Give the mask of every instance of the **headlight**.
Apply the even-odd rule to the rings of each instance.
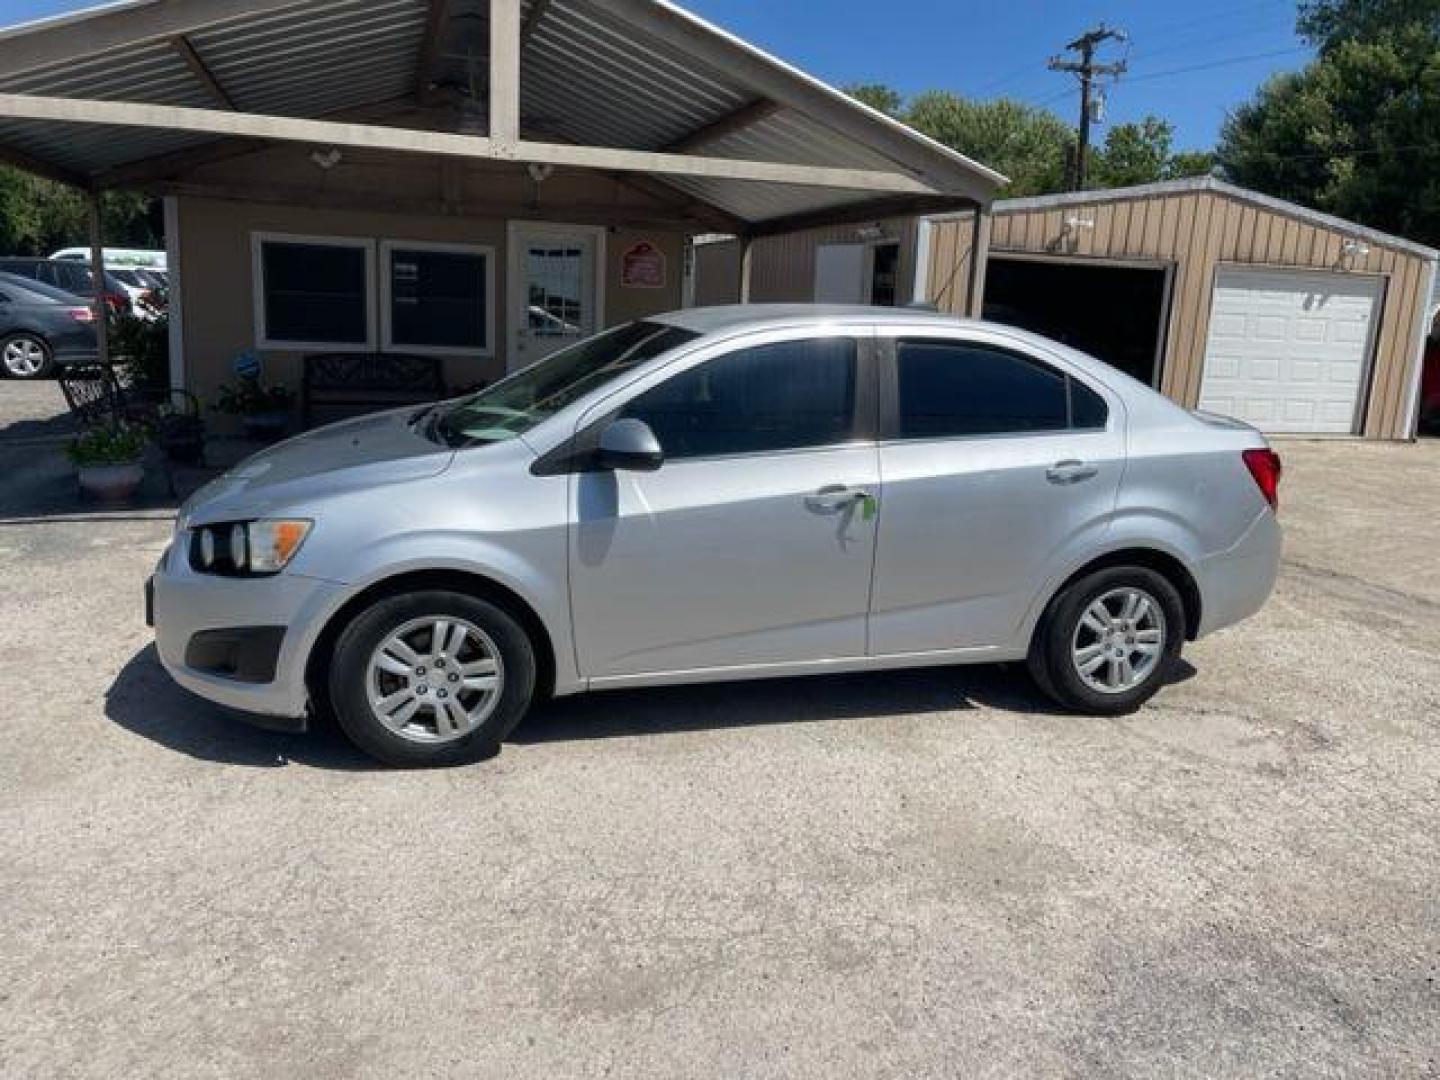
[[[312,521],[298,520],[266,520],[206,525],[193,530],[190,546],[191,565],[196,571],[231,576],[256,576],[276,574],[285,568],[299,550],[312,527]]]

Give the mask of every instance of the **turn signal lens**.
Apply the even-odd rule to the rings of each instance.
[[[248,526],[249,560],[245,568],[254,573],[277,573],[291,561],[302,545],[312,526],[312,522],[305,520],[255,521]]]

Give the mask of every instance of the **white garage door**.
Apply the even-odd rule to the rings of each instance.
[[[1357,429],[1359,401],[1373,345],[1383,281],[1377,277],[1277,270],[1223,269],[1218,272],[1205,357],[1200,408],[1245,420],[1263,431],[1281,433],[1351,433]]]

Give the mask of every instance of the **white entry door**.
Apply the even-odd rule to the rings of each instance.
[[[602,326],[600,271],[603,258],[604,230],[577,226],[514,222],[509,227],[509,327],[508,372],[522,369],[573,343],[597,332]]]
[[[1378,323],[1383,279],[1371,276],[1265,269],[1222,269],[1217,274],[1204,366],[1200,408],[1242,419],[1266,432],[1350,434],[1358,430],[1358,411]]]

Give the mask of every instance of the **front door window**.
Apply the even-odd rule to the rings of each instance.
[[[508,364],[511,371],[526,367],[565,347],[594,333],[598,329],[596,311],[596,239],[584,231],[569,232],[547,228],[518,230],[513,270],[519,277],[518,288],[512,291],[519,306],[512,314],[514,348]]]

